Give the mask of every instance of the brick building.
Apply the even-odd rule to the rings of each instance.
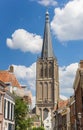
[[[64,100],[60,100],[58,104],[58,106],[54,113],[55,122],[55,126],[54,126],[53,130],[70,130],[70,109],[68,103],[69,105],[69,100],[65,100],[64,102]]]
[[[74,95],[70,97],[70,104],[69,102],[70,110],[70,120],[71,130],[76,130],[77,126],[76,125],[76,113],[75,100],[75,96]]]
[[[79,130],[81,127],[83,130],[83,60],[81,60],[78,67],[75,78],[74,85],[73,84],[75,95],[75,100],[76,114],[76,119],[77,129]]]

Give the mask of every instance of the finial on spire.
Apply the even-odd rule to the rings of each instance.
[[[46,15],[46,22],[49,22],[49,13],[47,8]]]
[[[48,9],[47,7],[46,14],[49,14]]]

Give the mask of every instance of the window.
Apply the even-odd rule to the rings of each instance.
[[[43,66],[44,65],[40,64],[40,76],[42,79],[43,75]]]
[[[12,104],[12,120],[14,120],[14,104]]]
[[[1,130],[2,123],[0,121],[0,130]]]
[[[51,81],[48,85],[48,100],[51,101],[52,101],[52,95],[53,97],[52,88],[52,84]]]
[[[50,62],[49,69],[49,77],[52,78],[52,68],[53,70],[52,65]]]
[[[44,101],[47,101],[48,95],[48,84],[46,83],[44,83],[43,89],[43,93]]]
[[[9,120],[10,116],[10,102],[8,100],[8,116],[7,116]]]
[[[83,110],[83,95],[82,97],[82,112]]]
[[[13,110],[13,104],[11,104],[11,119],[12,121],[12,116],[13,112],[12,114]]]
[[[43,119],[45,120],[48,116],[48,111],[49,113],[48,109],[45,108],[43,112]]]
[[[45,77],[47,77],[47,73],[48,69],[47,68],[47,64],[45,64],[44,73],[45,71]]]
[[[14,128],[13,124],[10,124],[9,122],[8,126],[8,130],[13,130]]]
[[[1,112],[2,107],[1,102],[1,93],[0,95],[0,114]]]
[[[7,119],[8,117],[8,100],[4,99],[4,118]]]
[[[0,93],[0,113],[2,113],[2,98]]]
[[[11,107],[11,119],[13,122],[14,118],[14,104],[12,102]]]
[[[39,96],[39,100],[42,100],[42,88],[43,86],[41,82],[39,85],[39,93],[40,91]]]
[[[4,99],[4,118],[6,118],[6,99]]]

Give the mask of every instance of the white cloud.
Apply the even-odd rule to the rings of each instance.
[[[75,77],[76,71],[78,67],[78,63],[73,63],[67,66],[61,67],[59,69],[59,78],[60,82],[59,80],[60,84],[60,91],[62,95],[65,95],[68,96],[66,95],[71,96],[72,95],[74,91],[73,88],[73,84]]]
[[[12,38],[7,38],[6,42],[8,47],[12,49],[19,49],[24,52],[39,53],[41,51],[42,45],[42,40],[41,36],[31,33],[30,33],[23,29],[19,29],[17,30],[12,34]]]
[[[53,6],[57,5],[57,2],[54,0],[37,0],[38,3],[44,6]]]
[[[31,90],[35,90],[35,86],[36,74],[36,63],[33,63],[32,65],[28,67],[19,65],[17,66],[18,65],[13,65],[14,67],[14,72],[17,78],[21,83],[22,84],[26,84]]]
[[[68,98],[66,96],[62,95],[60,95],[60,98],[63,100],[67,100]]]
[[[28,85],[31,91],[35,91],[36,87],[35,85],[36,77],[36,63],[33,63],[32,65],[28,67],[20,65],[16,66],[18,65],[13,65],[14,67],[14,72],[16,76],[20,83],[22,82],[22,84],[26,85],[28,88]],[[36,101],[36,97],[32,95],[32,108],[36,107],[35,106]],[[26,92],[27,94],[27,91]]]
[[[71,0],[73,1],[69,1],[63,8],[55,8],[55,12],[54,10],[55,14],[54,17],[51,23],[51,26],[54,33],[57,37],[58,39],[62,41],[75,40],[83,40],[83,0]]]

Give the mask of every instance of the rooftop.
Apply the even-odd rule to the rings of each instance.
[[[14,87],[21,88],[20,84],[19,83],[14,74],[15,73],[11,73],[11,72],[7,70],[3,70],[3,72],[1,69],[0,74],[0,80],[4,82],[5,83],[6,83],[10,82],[13,88]]]

